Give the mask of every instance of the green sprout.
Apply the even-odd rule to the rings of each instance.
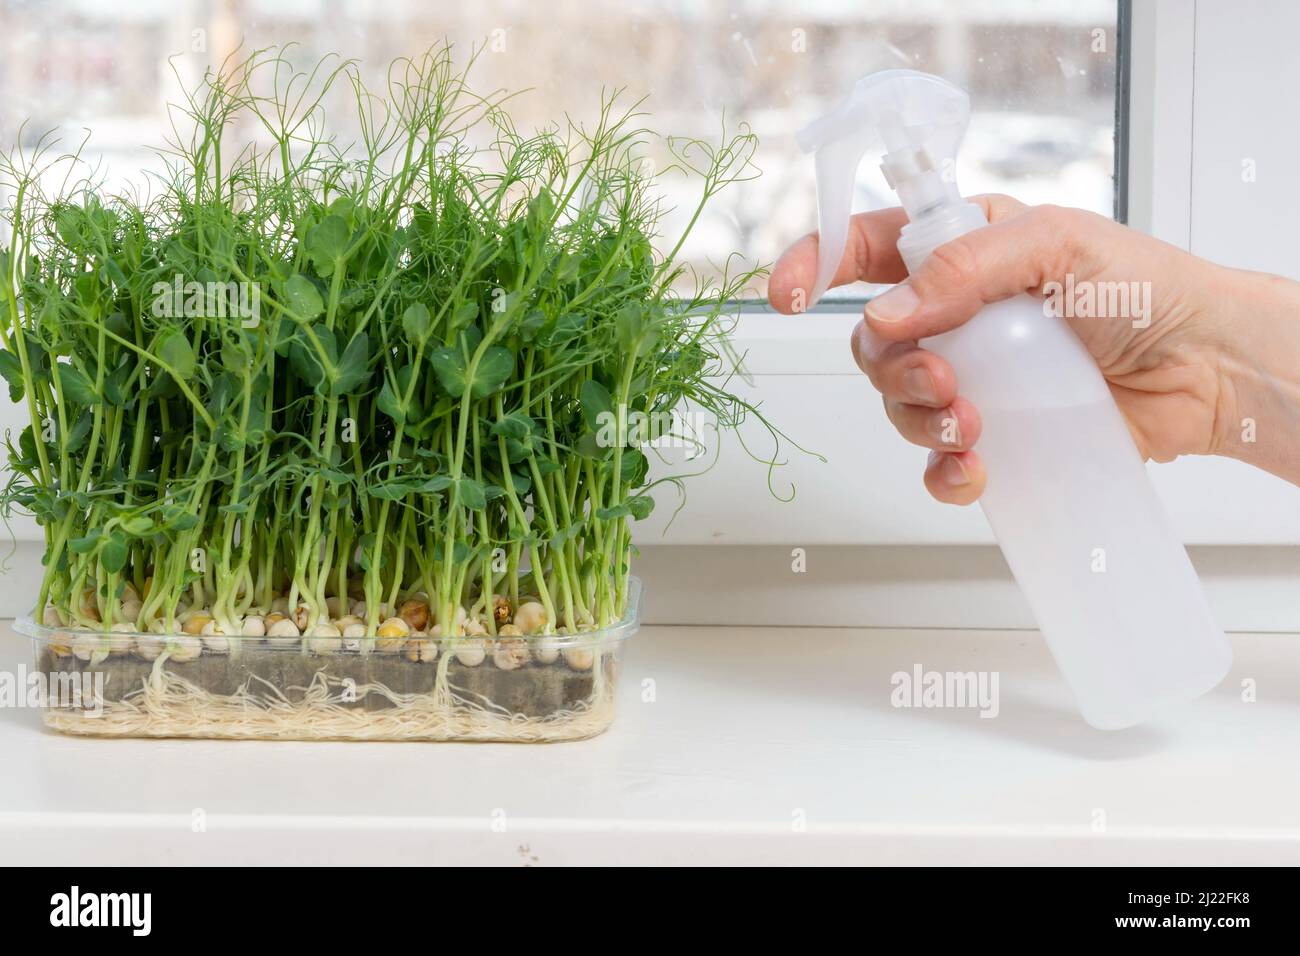
[[[246,619],[283,606],[305,632],[364,602],[365,653],[402,600],[420,594],[445,638],[466,618],[497,632],[496,603],[541,603],[537,634],[600,628],[622,618],[629,598],[630,523],[651,513],[650,487],[682,476],[651,478],[650,444],[671,434],[670,413],[690,406],[732,430],[758,409],[726,388],[738,362],[725,340],[729,304],[760,272],[731,260],[706,280],[676,259],[687,236],[661,237],[663,213],[643,161],[651,135],[617,95],[606,97],[596,119],[523,134],[509,120],[506,95],[475,95],[445,45],[390,68],[383,96],[367,88],[351,62],[327,62],[298,73],[281,50],[260,51],[209,74],[173,113],[175,134],[148,197],[103,194],[78,154],[58,155],[51,141],[0,160],[0,181],[12,199],[5,216],[0,372],[31,418],[17,440],[5,439],[12,473],[0,503],[34,515],[45,532],[44,573],[35,609],[66,627],[178,634],[183,612],[201,609],[216,634],[240,635]],[[744,129],[716,144],[674,138],[662,142],[675,160],[661,175],[689,175],[699,186],[687,233],[719,190],[753,175],[754,136]],[[354,106],[358,140],[345,148],[324,132],[326,98],[341,90]],[[233,154],[226,148],[236,126],[251,144]]]

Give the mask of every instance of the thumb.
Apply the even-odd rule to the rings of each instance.
[[[1048,278],[1068,272],[1091,271],[1091,267],[1078,264],[1091,239],[1115,223],[1084,211],[1051,206],[1041,206],[961,236],[935,249],[911,278],[869,301],[864,316],[873,332],[888,341],[913,340],[945,332],[964,324],[985,305],[1029,291],[1039,292]],[[1097,241],[1099,247],[1104,244],[1104,234]]]

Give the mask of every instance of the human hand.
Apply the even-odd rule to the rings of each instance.
[[[910,278],[895,247],[906,216],[900,208],[855,215],[834,286],[858,280],[899,284],[869,302],[851,338],[854,358],[883,396],[886,413],[905,439],[933,450],[924,476],[927,489],[940,501],[968,505],[981,495],[986,477],[975,447],[980,433],[980,411],[960,395],[960,384],[947,361],[917,345],[917,340],[951,330],[972,318],[986,304],[1027,292],[1041,295],[1047,283],[1134,283],[1148,292],[1141,315],[1076,317],[1067,319],[1097,362],[1144,458],[1167,461],[1183,454],[1220,454],[1241,458],[1300,484],[1300,286],[1286,279],[1221,267],[1093,213],[1052,206],[1028,207],[1004,195],[973,198],[984,210],[991,224],[939,247]],[[817,266],[816,234],[796,242],[779,260],[770,278],[769,299],[780,312],[793,312],[801,291],[812,288]]]

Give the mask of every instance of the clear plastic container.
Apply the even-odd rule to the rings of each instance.
[[[624,644],[638,630],[641,586],[632,579],[625,618],[613,626],[576,634],[517,639],[415,638],[381,651],[375,644],[334,647],[320,639],[103,633],[45,627],[29,617],[15,622],[16,631],[32,638],[36,667],[44,693],[42,712],[45,725],[62,733],[99,736],[204,738],[546,742],[584,739],[605,731],[612,723]]]

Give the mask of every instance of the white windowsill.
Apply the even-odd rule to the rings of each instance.
[[[853,360],[849,345],[850,332],[862,317],[861,308],[846,305],[844,311],[806,314],[791,316],[748,313],[742,314],[731,336],[732,343],[738,352],[744,355],[744,368],[752,375],[862,375]]]
[[[10,776],[0,795],[0,857],[16,864],[305,863],[325,864],[482,863],[500,864],[746,862],[955,863],[1300,864],[1300,767],[1293,755],[1300,724],[1300,661],[1289,638],[1237,635],[1235,670],[1217,691],[1146,727],[1113,734],[1092,731],[1078,719],[1038,636],[1027,632],[681,628],[651,627],[633,639],[624,673],[620,716],[611,731],[591,741],[547,746],[111,740],[61,737],[44,731],[34,710],[0,709],[0,744]],[[983,720],[972,711],[894,709],[890,704],[890,674],[919,664],[928,670],[998,670],[1001,716]],[[27,647],[3,628],[0,670],[28,662]],[[1258,703],[1240,701],[1242,679],[1257,680]],[[206,815],[206,831],[194,832],[195,810]]]

